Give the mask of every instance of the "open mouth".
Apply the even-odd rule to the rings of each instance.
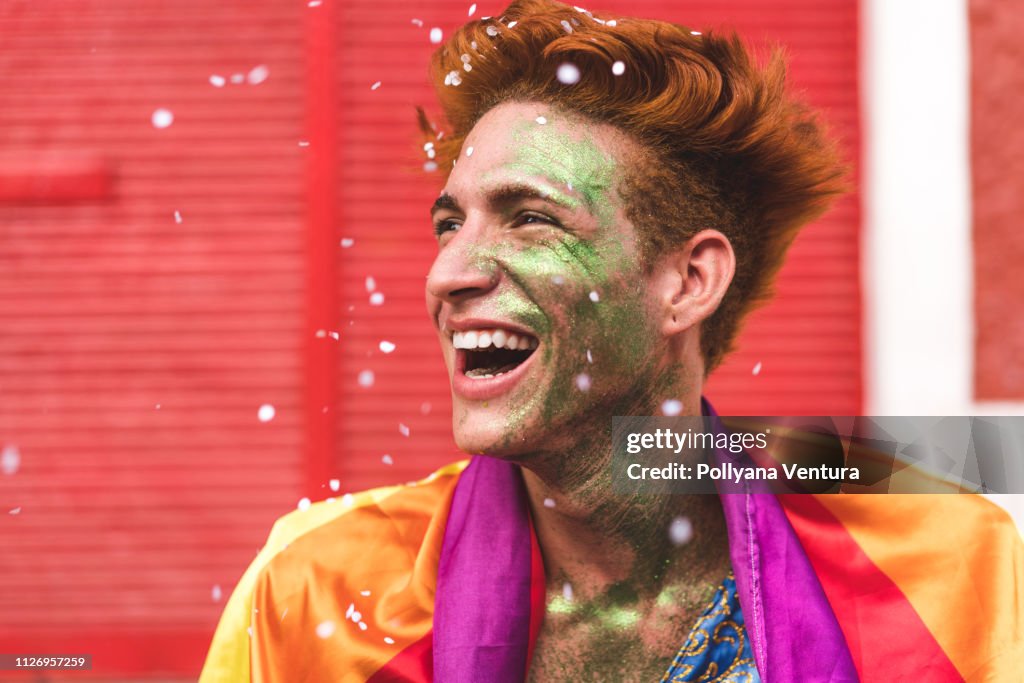
[[[538,339],[525,333],[499,329],[482,329],[455,332],[452,339],[454,348],[464,357],[459,364],[466,377],[473,379],[485,379],[500,376],[513,370],[527,360],[538,346]]]

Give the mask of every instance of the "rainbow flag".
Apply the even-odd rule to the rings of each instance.
[[[234,590],[216,632],[199,682],[244,681],[436,681],[513,683],[524,680],[544,612],[544,570],[518,467],[495,459],[476,457],[450,465],[416,484],[377,489],[292,512],[276,522],[267,543]],[[1024,681],[1024,544],[1008,514],[978,495],[776,495],[748,492],[722,494],[736,587],[757,667],[763,681]]]

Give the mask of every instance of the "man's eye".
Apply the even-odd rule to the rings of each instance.
[[[458,230],[460,226],[459,222],[452,219],[447,219],[436,222],[434,226],[435,236],[439,237],[445,233]]]
[[[526,212],[517,216],[514,223],[515,226],[524,225],[539,224],[558,225],[557,221],[543,214],[532,212]]]

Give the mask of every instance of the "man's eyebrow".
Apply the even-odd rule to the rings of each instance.
[[[460,213],[462,212],[460,206],[453,196],[445,192],[443,192],[435,201],[430,211],[432,216],[440,210],[445,209]]]
[[[575,210],[580,204],[573,198],[556,191],[551,191],[525,183],[510,183],[497,186],[485,191],[485,200],[491,207],[499,207],[509,205],[527,199],[536,199],[545,201],[568,210]],[[431,209],[431,215],[441,210],[448,210],[459,213],[463,212],[457,200],[445,191],[435,201]]]

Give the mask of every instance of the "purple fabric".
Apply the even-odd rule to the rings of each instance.
[[[720,495],[728,529],[731,560],[740,603],[758,670],[764,683],[796,681],[855,681],[859,680],[843,635],[822,588],[777,498],[772,493],[750,487],[748,482],[747,490],[741,493],[721,491]],[[717,414],[705,399],[702,407],[715,433],[725,431]],[[720,464],[735,457],[720,448],[715,455]]]
[[[525,679],[529,643],[531,544],[525,489],[518,466],[478,455],[463,472],[455,489],[439,562],[433,633],[434,680],[444,683],[478,682],[516,683]],[[772,493],[759,493],[748,486],[742,493],[720,493],[728,530],[731,560],[739,598],[756,663],[763,683],[817,681],[842,682],[858,680],[847,645],[824,593],[779,502]],[[712,407],[705,399],[702,406],[715,431],[725,430]],[[721,449],[715,453],[719,463],[733,457]]]
[[[460,476],[454,493],[439,560],[433,627],[433,660],[434,680],[443,683],[519,683],[525,679],[529,644],[531,568],[531,542],[526,493],[519,467],[493,458],[476,456]]]

